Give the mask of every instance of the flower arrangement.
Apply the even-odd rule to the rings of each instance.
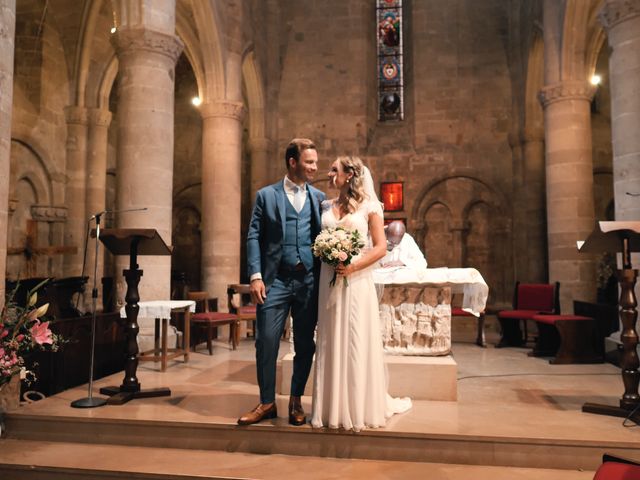
[[[359,254],[365,244],[357,230],[349,230],[341,227],[323,229],[316,238],[312,246],[313,255],[317,257],[322,261],[334,267],[341,263],[348,266],[353,258]],[[329,285],[334,286],[336,281],[336,274],[335,272]],[[349,285],[345,276],[344,281],[344,285]]]
[[[13,376],[21,373],[24,367],[24,355],[32,350],[48,348],[55,352],[64,340],[49,329],[50,322],[41,320],[48,310],[48,303],[39,307],[35,306],[38,298],[37,291],[46,281],[46,280],[27,293],[27,304],[25,308],[15,304],[14,299],[17,288],[12,291],[7,297],[3,308],[0,314],[0,386],[10,381]],[[33,372],[27,372],[33,380]]]

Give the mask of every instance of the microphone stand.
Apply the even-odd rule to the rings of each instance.
[[[90,365],[88,392],[88,397],[82,398],[71,402],[71,407],[78,408],[92,408],[102,406],[107,403],[107,399],[99,397],[93,397],[94,356],[95,355],[96,315],[98,293],[97,284],[97,271],[98,263],[100,227],[101,217],[108,212],[104,211],[94,215],[96,226],[94,264],[93,286],[92,293],[92,311],[91,342]]]

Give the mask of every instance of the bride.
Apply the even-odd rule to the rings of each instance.
[[[333,267],[323,263],[320,277],[315,376],[311,425],[315,427],[341,428],[358,431],[366,427],[382,427],[391,415],[405,411],[412,407],[409,398],[395,399],[387,394],[387,374],[384,360],[377,297],[371,272],[386,252],[386,240],[384,232],[382,207],[376,196],[370,172],[357,157],[343,156],[334,161],[329,172],[330,187],[338,191],[338,197],[322,203],[322,228],[341,226],[350,230],[358,230],[362,238],[369,239],[366,247],[347,266],[340,264],[335,269],[338,275],[348,278],[348,283],[338,280],[333,287],[328,285],[334,273]]]

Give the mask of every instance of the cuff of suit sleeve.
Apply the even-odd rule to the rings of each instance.
[[[261,272],[256,272],[250,276],[250,282],[254,280],[260,280],[262,279]]]

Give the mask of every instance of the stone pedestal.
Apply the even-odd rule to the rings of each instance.
[[[388,370],[389,380],[388,393],[394,397],[409,397],[413,400],[457,401],[457,364],[451,355],[437,357],[415,356],[406,356],[386,355],[385,360]],[[280,362],[281,369],[278,385],[277,394],[290,395],[291,376],[293,371],[293,353],[287,353]],[[313,392],[314,373],[313,367],[305,389],[305,395],[311,396]]]

